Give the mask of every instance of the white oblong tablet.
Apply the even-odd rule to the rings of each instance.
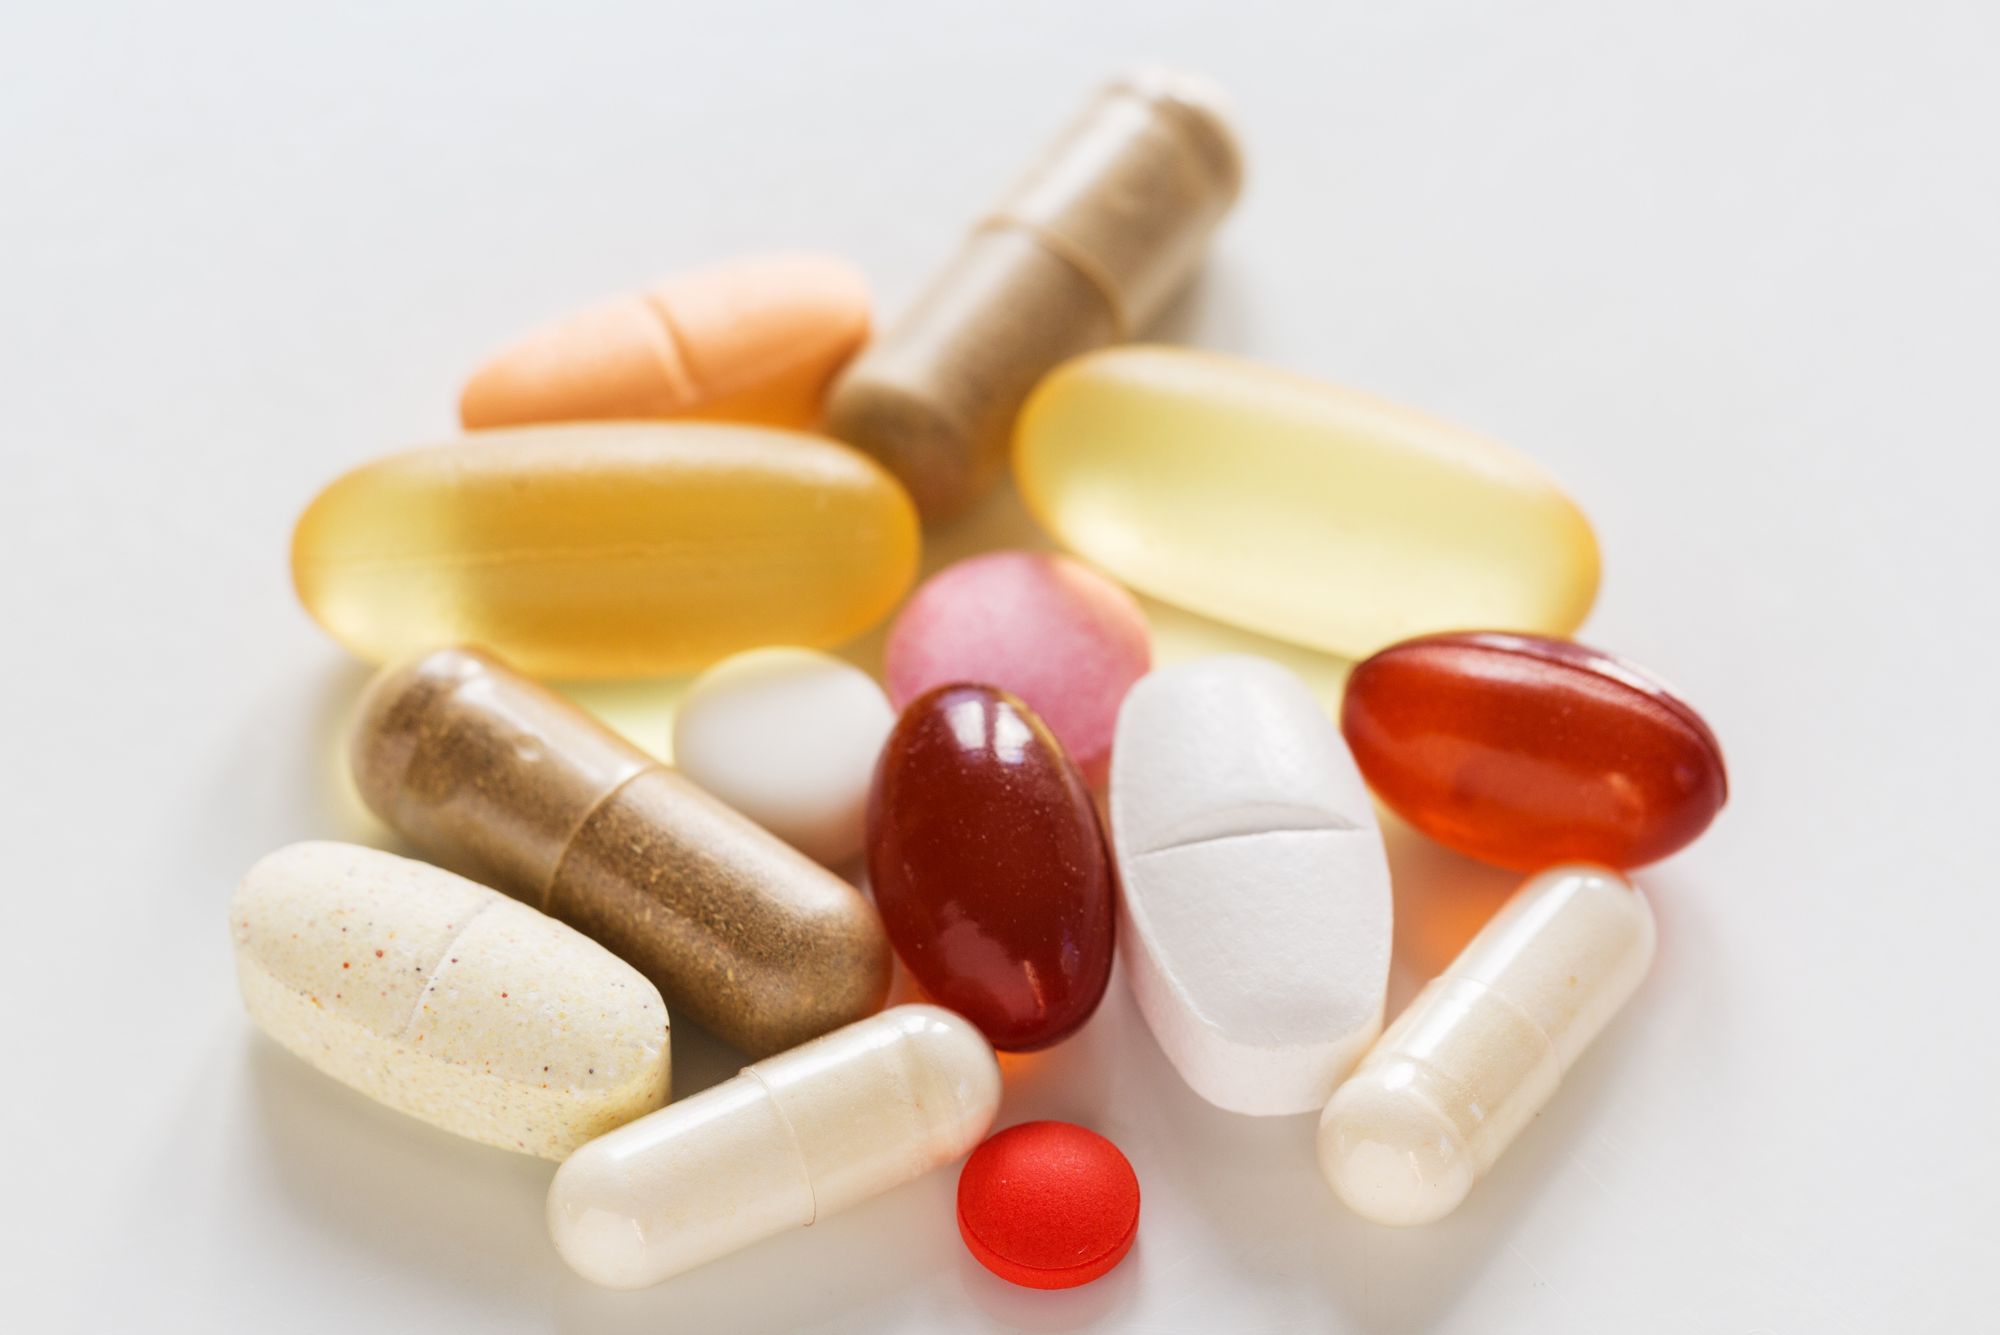
[[[1154,671],[1131,689],[1119,713],[1110,780],[1111,831],[1122,884],[1119,947],[1138,1003],[1162,1049],[1193,1090],[1222,1109],[1261,1116],[1318,1110],[1381,1028],[1391,944],[1392,905],[1387,864],[1371,800],[1334,723],[1295,674],[1266,659],[1227,654]]]
[[[874,765],[896,716],[882,688],[864,671],[830,655],[802,648],[778,647],[748,651],[720,662],[701,676],[685,695],[675,718],[673,744],[675,766],[689,779],[822,864],[839,864],[861,851],[866,802]]]
[[[355,845],[313,841],[283,848],[254,865],[233,896],[230,913],[240,988],[251,1017],[273,1039],[314,1066],[372,1098],[454,1133],[495,1146],[559,1160],[581,1144],[663,1105],[669,1089],[668,1015],[658,990],[637,971],[582,934],[498,892],[426,864]]]

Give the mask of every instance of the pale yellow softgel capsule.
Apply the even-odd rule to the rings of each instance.
[[[1370,1221],[1391,1225],[1425,1224],[1451,1213],[1554,1093],[1566,1072],[1638,987],[1655,955],[1655,923],[1643,894],[1609,869],[1580,865],[1554,868],[1531,878],[1393,1024],[1328,1103],[1317,1134],[1321,1171],[1345,1204]]]
[[[456,1134],[499,1147],[553,1159],[664,1104],[669,1086],[668,1016],[658,990],[631,967],[573,929],[481,885],[428,865],[352,844],[317,842],[292,845],[264,858],[245,876],[231,901],[230,914],[240,991],[252,1019],[278,1043],[327,1074],[383,1103]]]
[[[1043,381],[1026,405],[1015,436],[1014,466],[1021,495],[1042,525],[1061,542],[1139,590],[1217,620],[1291,642],[1357,658],[1419,633],[1476,627],[1567,634],[1581,623],[1593,602],[1599,574],[1598,547],[1586,518],[1550,478],[1521,455],[1470,433],[1371,397],[1231,358],[1160,347],[1130,347],[1093,353],[1068,362]]]
[[[293,579],[304,606],[335,639],[364,659],[380,663],[446,643],[480,643],[532,676],[576,679],[665,675],[699,668],[734,652],[775,642],[819,647],[840,643],[871,627],[892,609],[915,576],[920,536],[908,494],[877,463],[842,445],[815,435],[745,426],[693,422],[581,424],[498,430],[373,461],[336,480],[312,502],[296,526],[292,553]]]

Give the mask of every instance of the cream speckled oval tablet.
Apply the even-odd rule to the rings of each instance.
[[[282,848],[253,866],[231,901],[231,920],[241,992],[252,1018],[278,1043],[333,1077],[392,1107],[470,1139],[559,1161],[584,1142],[665,1104],[669,1086],[668,1015],[658,990],[637,971],[580,933],[504,895],[429,865],[358,846],[316,841]]]

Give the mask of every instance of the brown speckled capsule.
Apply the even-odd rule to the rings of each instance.
[[[500,888],[598,940],[645,974],[661,991],[674,1015],[686,1015],[754,1057],[783,1050],[875,1012],[886,997],[890,957],[881,921],[858,891],[621,738],[575,706],[480,650],[441,649],[383,670],[363,697],[350,752],[356,783],[367,805],[429,856],[481,882]]]

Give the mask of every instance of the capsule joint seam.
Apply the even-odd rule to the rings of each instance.
[[[988,215],[974,226],[973,234],[1013,230],[1024,233],[1036,244],[1072,269],[1089,284],[1105,302],[1113,327],[1113,342],[1126,342],[1132,337],[1131,323],[1112,277],[1084,251],[1053,230],[1005,212]]]
[[[764,1090],[766,1098],[782,1123],[800,1169],[800,1175],[805,1184],[809,1202],[809,1216],[803,1227],[811,1227],[817,1220],[817,1200],[816,1187],[796,1129],[782,1102],[754,1065],[743,1069],[742,1074],[751,1077]]]

